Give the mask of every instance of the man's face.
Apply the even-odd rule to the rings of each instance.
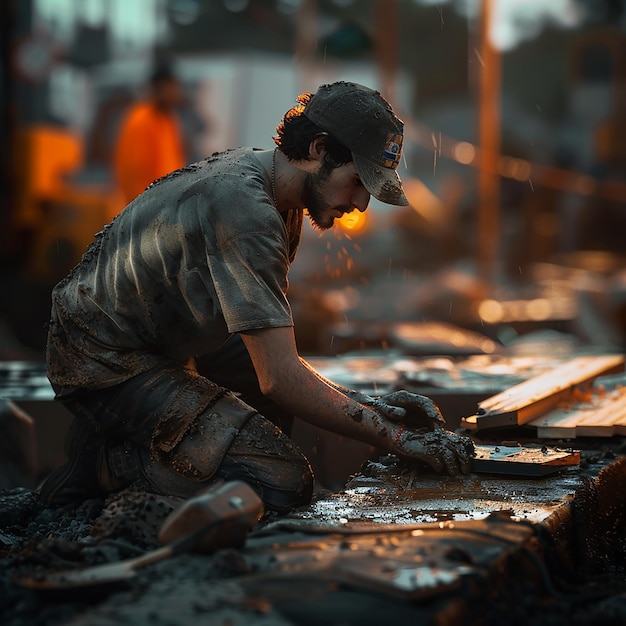
[[[361,182],[354,163],[350,163],[334,168],[322,163],[319,171],[314,174],[307,174],[302,193],[302,201],[308,212],[313,226],[323,230],[332,227],[335,219],[356,209],[362,212],[366,210],[370,199],[370,195]]]

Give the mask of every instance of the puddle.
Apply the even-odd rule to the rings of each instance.
[[[313,503],[308,511],[297,515],[302,518],[320,520],[332,524],[344,524],[350,522],[374,522],[388,524],[406,524],[480,520],[484,519],[494,512],[506,512],[513,520],[525,520],[535,523],[541,523],[558,508],[569,501],[582,482],[581,472],[567,470],[549,477],[525,479],[475,474],[461,477],[445,477],[429,475],[419,476],[403,473],[394,473],[395,467],[372,464],[366,476],[357,475],[348,484],[345,490]]]

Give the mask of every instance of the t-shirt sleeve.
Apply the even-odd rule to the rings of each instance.
[[[289,247],[286,230],[283,220],[265,195],[261,187],[240,182],[237,197],[237,206],[230,206],[229,220],[220,220],[219,224],[227,224],[223,230],[218,227],[215,237],[216,249],[208,253],[208,264],[215,290],[229,333],[261,328],[289,326],[293,325],[291,310],[286,297],[288,284],[289,258]]]
[[[233,332],[270,327],[292,326],[293,322],[290,307],[286,297],[288,262],[284,242],[280,237],[264,232],[249,232],[244,235],[233,238],[224,243],[221,253],[211,257],[209,263],[214,285],[229,332]]]

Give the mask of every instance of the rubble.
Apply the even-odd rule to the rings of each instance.
[[[583,441],[579,465],[565,467],[550,475],[534,477],[503,476],[472,473],[466,476],[440,476],[390,455],[378,456],[372,448],[361,469],[331,490],[318,489],[313,503],[284,516],[266,515],[248,535],[243,548],[225,547],[211,554],[184,553],[139,569],[130,578],[104,588],[37,591],[20,584],[27,577],[43,580],[53,574],[132,559],[159,548],[158,534],[168,516],[185,502],[180,499],[128,490],[107,497],[48,509],[24,486],[0,490],[0,611],[3,626],[109,625],[120,624],[187,626],[211,624],[317,624],[374,625],[400,621],[441,626],[514,624],[575,625],[622,623],[626,620],[626,589],[621,585],[626,575],[626,449],[620,437]],[[419,368],[407,357],[319,359],[320,365],[351,373],[361,391],[388,391],[406,383],[418,392],[455,389],[458,416],[481,397],[551,368],[571,355],[554,352],[542,359],[524,351],[510,355],[479,355],[462,359],[421,359]],[[333,447],[319,444],[317,463],[335,466],[342,460]],[[453,411],[444,411],[451,428],[457,420]],[[499,445],[517,445],[517,441],[498,440]]]
[[[108,498],[53,509],[44,507],[27,488],[0,491],[0,610],[5,626],[139,624],[185,626],[197,624],[380,624],[389,619],[428,624],[563,624],[619,623],[626,615],[626,590],[619,587],[626,571],[626,532],[623,502],[613,494],[624,482],[624,461],[615,455],[587,453],[579,473],[568,470],[559,476],[522,482],[495,476],[440,477],[419,474],[392,456],[367,462],[340,493],[323,493],[312,504],[282,517],[266,515],[249,534],[243,549],[228,547],[211,554],[183,554],[144,568],[118,586],[101,590],[41,593],[20,586],[20,577],[37,576],[132,558],[159,546],[158,529],[181,500],[125,490]],[[541,515],[523,514],[534,507],[533,502],[544,502]]]

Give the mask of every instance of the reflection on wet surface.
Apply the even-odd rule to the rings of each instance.
[[[339,526],[351,523],[407,524],[481,520],[495,512],[504,513],[514,520],[524,520],[535,523],[542,522],[560,506],[566,503],[584,480],[579,468],[567,468],[550,477],[525,479],[485,475],[471,475],[459,477],[446,477],[430,475],[417,476],[394,464],[386,456],[386,464],[370,462],[364,467],[364,472],[352,478],[343,491],[316,501],[306,511],[294,513],[289,517]]]

